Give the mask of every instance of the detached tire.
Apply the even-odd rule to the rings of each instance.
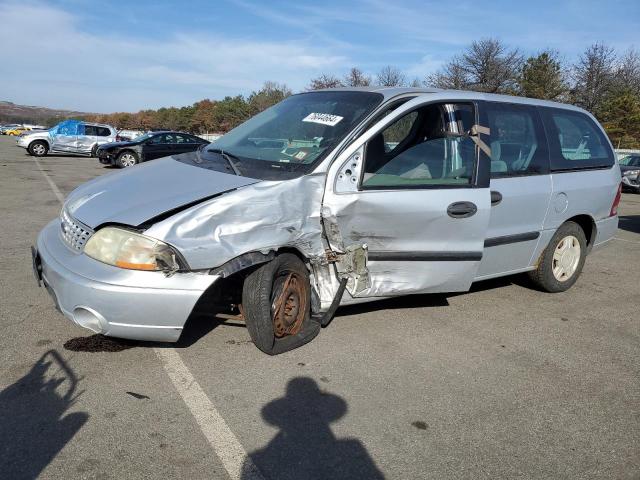
[[[120,153],[117,159],[117,164],[120,168],[124,168],[136,165],[139,161],[138,155],[132,151],[128,150]]]
[[[294,254],[282,254],[251,273],[244,281],[242,296],[242,308],[247,328],[251,338],[258,349],[270,355],[274,355],[285,352],[306,344],[320,332],[320,324],[312,319],[310,313],[311,296],[310,292],[309,273],[303,262]]]
[[[48,152],[49,148],[46,142],[42,141],[33,141],[28,147],[28,151],[32,156],[41,157],[46,156]]]
[[[537,287],[546,292],[554,293],[566,291],[576,282],[583,268],[586,259],[587,243],[585,233],[579,225],[573,222],[567,222],[559,227],[541,256],[537,269],[528,273],[529,277]]]

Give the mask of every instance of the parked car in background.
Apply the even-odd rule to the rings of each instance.
[[[622,177],[622,182],[623,190],[628,191],[632,191],[636,193],[640,193],[640,154],[632,154],[625,157],[619,161]]]
[[[409,294],[467,291],[475,281],[527,272],[539,290],[562,293],[576,283],[588,255],[608,243],[617,233],[621,175],[612,146],[600,124],[587,112],[574,106],[519,97],[444,90],[372,87],[364,89],[323,90],[293,95],[237,127],[212,144],[197,151],[173,156],[92,180],[73,191],[65,201],[60,217],[48,224],[39,235],[33,255],[36,275],[53,297],[56,307],[75,323],[97,333],[141,340],[177,341],[190,314],[205,291],[208,309],[242,314],[254,345],[268,354],[282,353],[310,341],[331,319],[338,306]],[[144,146],[168,144],[168,133],[159,141],[152,134],[141,141]]]
[[[144,134],[146,132],[137,130],[121,129],[123,130],[119,130],[117,134],[116,141],[120,142],[123,141],[131,141]]]
[[[167,131],[150,132],[127,142],[117,142],[113,144],[101,146],[97,151],[97,155],[101,163],[108,165],[114,165],[123,168],[142,162],[172,155],[194,151],[209,142],[194,135],[180,132]]]
[[[4,135],[14,136],[18,136],[24,133],[25,132],[29,131],[29,128],[22,126],[17,126],[19,127],[14,127],[6,130]]]
[[[0,126],[0,134],[5,135],[6,135],[8,131],[23,126],[19,124],[10,124],[6,125]]]
[[[116,134],[116,129],[109,125],[92,123],[74,120],[66,120],[48,130],[38,131],[21,136],[17,141],[17,145],[26,149],[32,156],[43,156],[49,153],[60,153],[95,156],[98,146],[106,143],[115,142]]]

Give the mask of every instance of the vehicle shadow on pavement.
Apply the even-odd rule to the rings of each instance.
[[[628,215],[626,216],[619,216],[619,229],[620,229],[634,233],[640,233],[640,215]]]
[[[354,438],[337,439],[331,430],[329,424],[338,420],[347,413],[347,403],[341,397],[320,390],[316,382],[309,377],[297,377],[288,382],[285,396],[274,400],[263,407],[261,413],[265,422],[280,429],[276,436],[262,449],[250,453],[249,457],[253,463],[245,461],[241,478],[245,480],[256,479],[254,464],[266,479],[303,479],[307,480],[322,479],[362,479],[375,480],[384,478],[362,443]]]
[[[336,313],[336,317],[340,317],[358,315],[383,310],[412,309],[417,308],[440,307],[446,307],[450,305],[448,299],[460,295],[506,287],[512,285],[516,285],[525,288],[535,288],[523,275],[512,275],[510,276],[481,281],[472,284],[471,289],[467,292],[437,293],[404,295],[392,298],[382,299],[361,304],[351,305],[340,307]]]
[[[0,392],[0,479],[31,479],[36,478],[83,426],[90,416],[85,412],[66,413],[82,392],[77,392],[78,378],[57,351],[51,350],[41,356],[26,375]]]

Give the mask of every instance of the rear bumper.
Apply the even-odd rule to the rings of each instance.
[[[57,307],[65,316],[78,325],[104,335],[130,339],[173,342],[177,341],[188,317],[203,292],[217,280],[217,276],[195,273],[178,273],[168,278],[162,272],[146,272],[125,270],[98,262],[83,254],[71,251],[61,240],[59,222],[56,220],[47,225],[39,235],[35,254],[34,269],[53,298]]]

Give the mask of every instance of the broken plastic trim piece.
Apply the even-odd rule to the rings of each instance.
[[[347,285],[348,279],[347,277],[343,277],[340,282],[338,289],[334,298],[328,310],[324,314],[315,316],[314,317],[320,324],[323,328],[329,325],[333,318],[340,304],[343,295]]]
[[[237,272],[253,266],[268,262],[275,258],[275,251],[270,251],[267,255],[260,252],[249,252],[239,256],[229,261],[218,267],[214,268],[209,271],[209,275],[220,275],[223,279]]]

